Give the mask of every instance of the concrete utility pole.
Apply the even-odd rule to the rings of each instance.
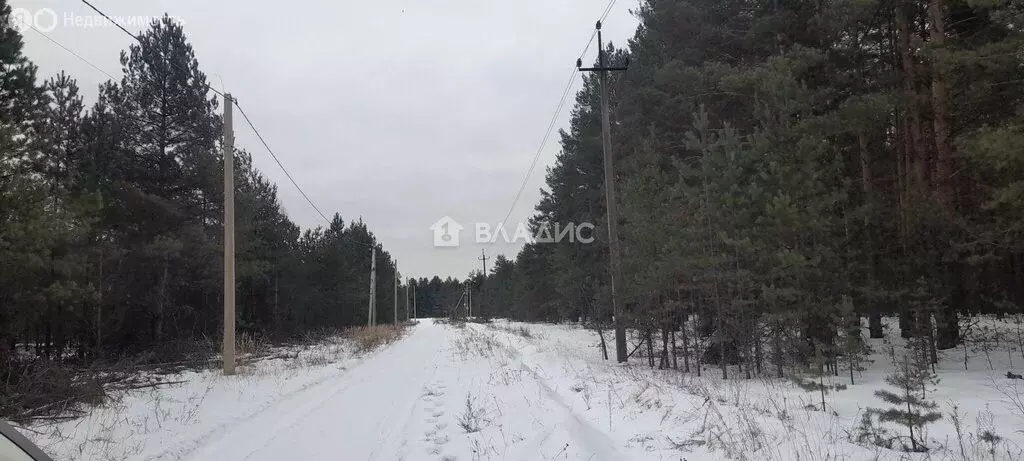
[[[394,274],[394,304],[393,323],[397,326],[399,322],[398,313],[398,294],[399,276],[397,264],[397,259],[395,263]]]
[[[376,280],[376,249],[375,247],[371,249],[371,265],[370,284],[369,295],[368,318],[368,326],[373,326],[376,322],[376,302],[375,304],[376,296],[375,284]]]
[[[625,327],[622,316],[622,308],[621,295],[622,285],[620,253],[618,234],[618,219],[615,189],[614,158],[611,145],[609,104],[608,71],[624,71],[628,69],[628,60],[625,67],[606,67],[606,60],[601,31],[601,22],[597,21],[599,55],[597,67],[587,68],[582,68],[582,59],[577,60],[577,67],[584,72],[596,72],[600,75],[601,90],[603,151],[604,149],[605,185],[610,260],[612,309],[613,311],[617,362],[622,363],[627,362]]]
[[[224,94],[223,134],[224,192],[224,307],[223,343],[222,347],[223,371],[225,375],[235,375],[235,234],[234,211],[234,163],[233,159],[234,141],[232,116],[233,100],[230,94]]]
[[[481,249],[482,258],[478,258],[482,261],[483,270],[481,284],[481,289],[482,301],[486,301],[485,297],[483,297],[484,293],[483,286],[486,282],[487,276],[486,263],[489,258],[486,256],[484,249]]]

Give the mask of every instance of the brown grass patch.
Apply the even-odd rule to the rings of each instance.
[[[405,326],[401,325],[397,326],[393,325],[376,325],[378,326],[359,327],[348,330],[345,335],[354,342],[357,353],[363,353],[370,352],[400,339],[405,331]]]

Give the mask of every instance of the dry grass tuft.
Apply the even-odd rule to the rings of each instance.
[[[345,336],[354,342],[357,353],[363,353],[370,352],[378,348],[391,343],[399,339],[405,333],[405,326],[383,325],[363,327],[350,329],[346,332]]]

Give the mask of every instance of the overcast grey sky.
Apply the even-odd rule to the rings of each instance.
[[[90,0],[111,16],[157,16],[167,13],[180,19],[211,84],[233,93],[302,188],[327,215],[339,211],[346,221],[362,218],[396,259],[405,276],[463,276],[480,267],[480,250],[513,258],[522,244],[473,245],[472,222],[499,223],[509,210],[573,67],[608,0],[399,0],[276,2],[261,0]],[[49,8],[57,13],[59,23],[48,35],[115,76],[119,75],[118,53],[132,40],[114,27],[83,27],[64,22],[66,17],[96,15],[78,0],[10,0],[13,7],[34,10]],[[26,54],[39,66],[42,79],[63,69],[77,78],[89,102],[95,101],[96,86],[108,78],[31,30],[25,32]],[[322,223],[251,133],[236,117],[237,144],[253,153],[256,166],[279,186],[280,198],[290,218],[305,229]],[[553,134],[509,221],[526,221],[539,198],[546,168],[558,153],[557,134]],[[630,14],[638,0],[618,0],[605,23],[605,39],[622,46],[634,32],[638,21]],[[467,226],[459,248],[434,248],[430,226],[445,215]],[[560,128],[567,127],[572,98],[558,121]],[[593,61],[597,47],[592,47],[585,61]]]

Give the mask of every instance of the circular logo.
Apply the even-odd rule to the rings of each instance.
[[[41,32],[48,33],[56,29],[58,24],[58,18],[56,12],[50,8],[42,8],[33,15],[34,24]]]
[[[56,12],[50,8],[43,8],[33,12],[25,8],[13,8],[9,19],[12,27],[20,33],[24,33],[30,28],[34,28],[45,33],[51,32],[57,28],[58,24],[58,18]]]
[[[22,8],[14,8],[11,12],[9,21],[13,28],[20,33],[28,30],[33,23],[33,14],[28,9]]]

